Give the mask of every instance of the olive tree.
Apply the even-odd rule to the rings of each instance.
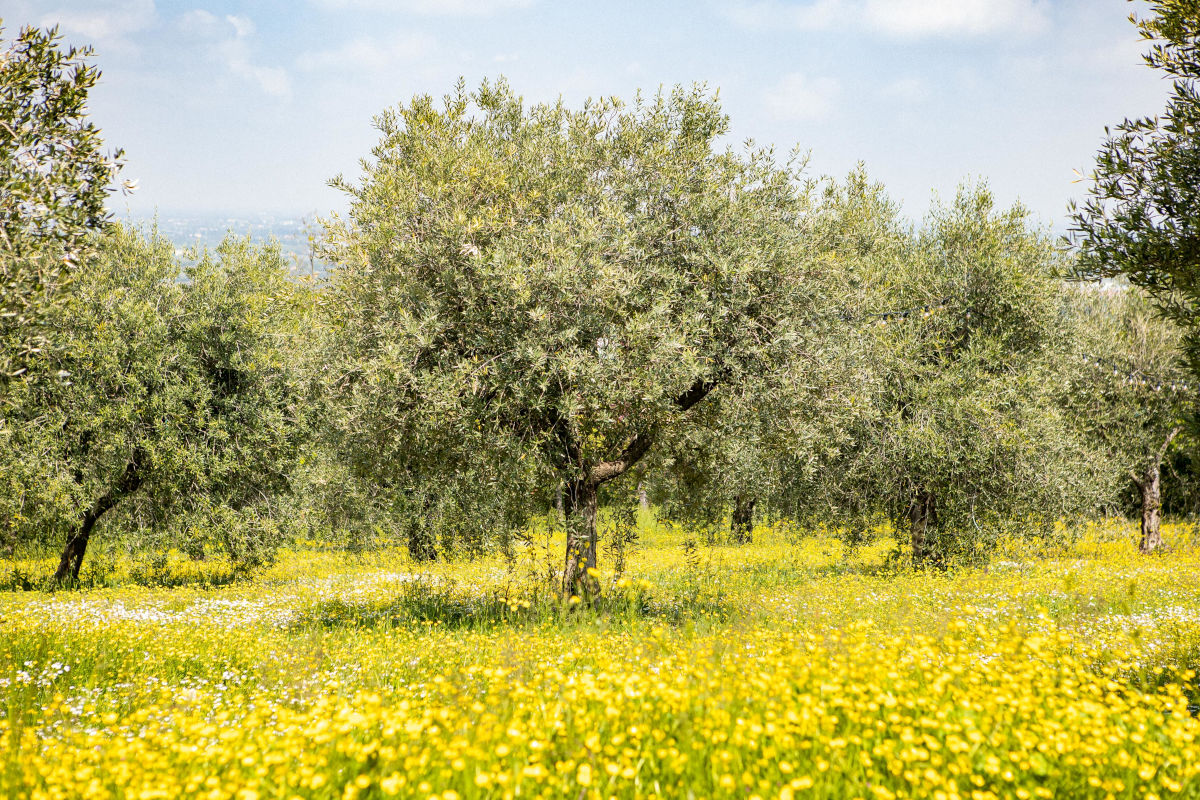
[[[821,282],[798,233],[807,198],[793,162],[780,166],[769,150],[717,148],[728,123],[715,97],[699,86],[632,101],[604,98],[571,110],[562,102],[527,107],[502,81],[469,92],[461,85],[441,103],[420,96],[377,117],[381,139],[358,182],[335,181],[350,197],[349,215],[330,224],[330,260],[337,264],[328,302],[337,353],[332,386],[345,413],[340,426],[360,468],[395,486],[442,486],[442,494],[503,499],[512,522],[547,506],[557,487],[563,487],[569,528],[562,587],[565,595],[597,591],[587,572],[596,565],[598,489],[626,473],[656,446],[702,421],[697,411],[710,395],[747,385],[805,355],[807,330],[797,322],[811,308]]]
[[[908,541],[914,563],[924,566],[978,551],[1005,529],[1048,530],[1058,516],[1088,507],[1096,493],[1086,446],[1057,402],[1074,336],[1060,279],[1063,257],[1053,242],[1030,227],[1024,209],[999,210],[986,188],[964,188],[951,204],[935,206],[919,231],[877,239],[856,268],[864,304],[874,306],[874,315],[863,314],[861,332],[870,344],[860,352],[861,378],[842,429],[841,442],[824,459],[811,495],[860,514],[882,513]],[[903,231],[885,216],[880,230]]]
[[[876,274],[870,262],[880,263],[908,247],[908,231],[880,184],[871,182],[861,164],[842,181],[826,178],[813,183],[813,200],[799,224],[813,263],[837,295],[804,322],[813,336],[804,357],[755,382],[720,393],[702,410],[705,422],[689,429],[653,456],[647,482],[658,503],[675,519],[708,528],[715,538],[718,525],[727,525],[729,542],[742,545],[750,542],[756,514],[784,515],[794,520],[814,518],[825,524],[847,522],[847,502],[863,499],[852,492],[838,499],[820,490],[846,479],[850,464],[835,457],[845,445],[878,370],[870,330],[878,318],[871,315],[868,284]]]
[[[1182,431],[1184,419],[1194,411],[1194,394],[1180,359],[1180,329],[1158,316],[1145,294],[1132,288],[1084,285],[1074,293],[1074,311],[1080,322],[1079,353],[1080,370],[1065,393],[1065,405],[1076,424],[1086,432],[1108,465],[1112,479],[1132,482],[1137,491],[1141,520],[1140,550],[1146,554],[1161,547],[1161,465],[1171,444]]]
[[[246,242],[231,239],[184,270],[169,242],[116,226],[77,268],[69,301],[56,307],[48,322],[60,344],[30,362],[30,371],[71,376],[67,380],[34,379],[7,416],[12,445],[0,459],[9,537],[49,544],[66,535],[55,583],[75,581],[96,525],[116,508],[136,503],[159,520],[185,510],[224,508],[236,511],[254,507],[289,489],[290,470],[303,434],[298,405],[302,389],[287,351],[287,341],[297,333],[300,318],[287,264],[277,248],[254,249]]]

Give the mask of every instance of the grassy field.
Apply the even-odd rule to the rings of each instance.
[[[887,566],[887,541],[849,553],[833,538],[789,539],[760,529],[754,546],[684,548],[678,532],[648,531],[620,581],[602,573],[607,595],[598,608],[557,604],[545,584],[560,545],[543,536],[513,557],[413,569],[402,554],[289,553],[252,580],[216,587],[115,585],[55,594],[16,591],[0,594],[0,797],[77,798],[526,798],[691,797],[786,798],[1200,797],[1200,755],[1195,668],[1200,667],[1200,552],[1192,528],[1167,526],[1172,552],[1148,559],[1135,555],[1131,530],[1089,530],[1070,553],[1002,552],[989,566],[925,575]],[[157,566],[161,577],[222,581],[222,566],[177,560]],[[44,564],[9,564],[0,573],[38,571]]]

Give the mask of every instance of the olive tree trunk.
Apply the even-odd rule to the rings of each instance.
[[[740,496],[735,499],[734,508],[731,517],[731,538],[734,543],[741,545],[749,544],[752,540],[753,518],[756,502],[753,498]]]
[[[1163,544],[1161,532],[1161,463],[1170,444],[1181,429],[1177,427],[1170,432],[1157,451],[1151,454],[1150,460],[1142,475],[1131,474],[1132,479],[1139,489],[1141,505],[1141,537],[1139,548],[1141,553],[1148,554],[1160,549]]]
[[[926,489],[920,489],[908,507],[907,514],[910,531],[913,563],[917,567],[928,566],[936,562],[936,551],[934,539],[937,523],[936,497]]]
[[[1160,465],[1154,464],[1146,472],[1139,483],[1141,506],[1141,537],[1139,549],[1143,554],[1148,554],[1160,548],[1163,544],[1161,532],[1161,512]]]
[[[585,598],[593,598],[599,593],[599,582],[588,571],[596,568],[598,535],[597,530],[598,496],[597,487],[591,481],[584,479],[569,486],[565,494],[565,501],[567,542],[563,581],[563,597],[577,596]]]
[[[137,490],[143,481],[136,460],[128,464],[123,474],[111,489],[95,501],[83,515],[79,529],[68,540],[61,556],[59,565],[52,579],[52,584],[56,586],[78,582],[82,562],[94,527],[101,517],[119,503],[121,499]]]

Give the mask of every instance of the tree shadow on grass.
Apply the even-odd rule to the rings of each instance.
[[[601,624],[610,626],[644,620],[674,624],[703,619],[708,621],[729,619],[737,613],[734,604],[724,593],[701,590],[676,592],[665,598],[652,597],[644,588],[615,589],[591,600],[564,601],[548,588],[539,594],[526,593],[516,600],[499,591],[488,594],[473,594],[446,582],[410,581],[391,596],[361,600],[334,598],[316,603],[298,615],[291,625],[298,629],[385,629],[398,627],[433,626],[451,630],[520,627],[542,624],[573,625]]]

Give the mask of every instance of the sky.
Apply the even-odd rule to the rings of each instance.
[[[318,215],[346,208],[345,196],[326,184],[338,173],[355,179],[379,136],[371,120],[384,109],[420,94],[444,95],[461,76],[470,84],[504,75],[529,104],[563,98],[573,106],[594,95],[630,98],[637,92],[702,81],[717,90],[731,121],[730,143],[774,144],[783,155],[796,145],[810,153],[809,174],[843,176],[860,161],[914,220],[924,214],[936,196],[949,201],[962,181],[987,181],[1004,205],[1022,201],[1041,224],[1065,230],[1068,199],[1081,197],[1106,125],[1161,111],[1170,86],[1140,60],[1144,45],[1127,17],[1145,8],[1141,0],[710,0],[619,2],[556,0],[265,0],[261,2],[145,0],[3,0],[4,39],[24,25],[59,25],[68,42],[93,44],[103,77],[90,96],[90,112],[109,145],[126,149],[124,179],[138,181],[134,194],[113,196],[112,208],[120,214],[199,213]]]

